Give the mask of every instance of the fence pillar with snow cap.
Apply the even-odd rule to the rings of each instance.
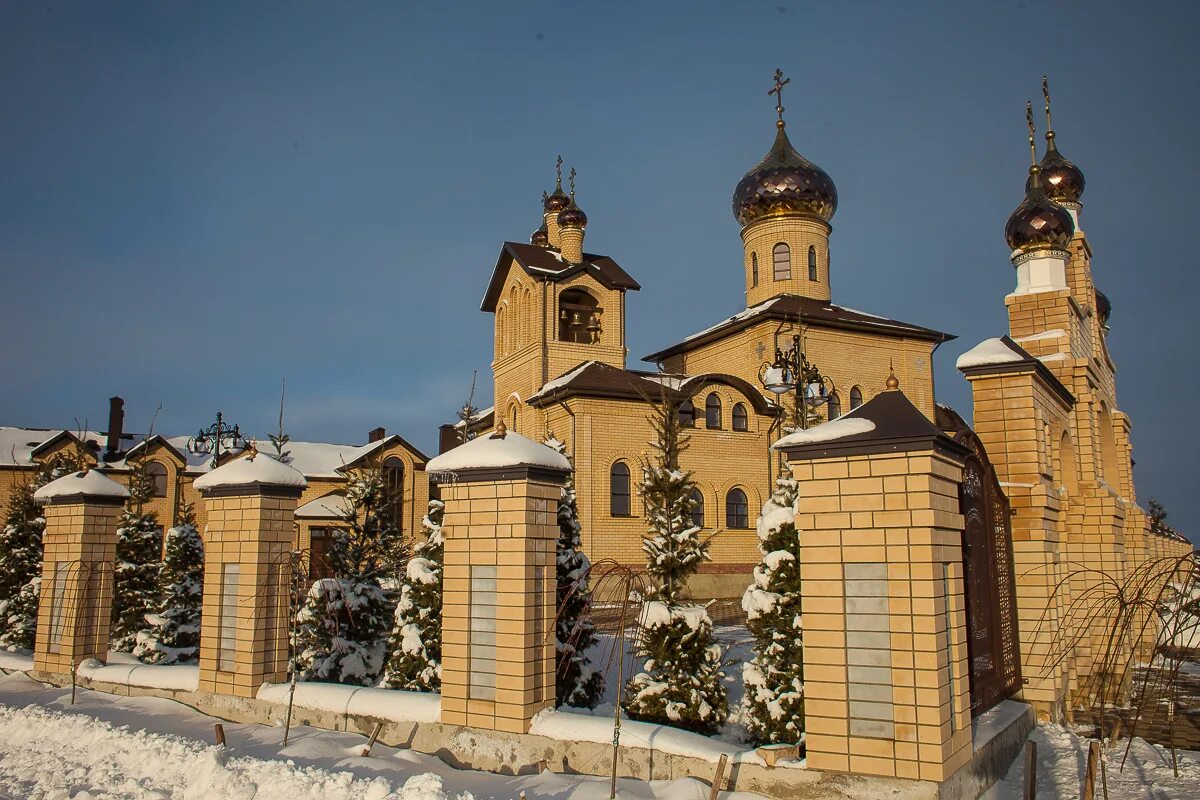
[[[68,474],[36,490],[35,499],[45,502],[44,550],[34,660],[35,671],[55,675],[69,674],[84,658],[106,660],[109,642],[117,526],[122,507],[129,496],[127,489],[99,472],[92,469]]]
[[[889,381],[888,389],[839,419],[784,437],[773,447],[785,453],[798,486],[795,521],[800,539],[806,745],[809,768],[941,782],[972,759],[972,744],[962,549],[963,516],[957,511],[966,449],[941,432]]]
[[[508,432],[501,421],[493,434],[478,437],[429,461],[428,472],[440,485],[445,507],[442,530],[445,540],[443,613],[441,722],[514,733],[527,733],[535,714],[555,705],[555,650],[554,627],[556,587],[555,548],[558,534],[557,509],[561,486],[571,469],[569,461],[556,451],[514,432]]]
[[[237,458],[196,479],[194,486],[203,497],[207,522],[203,532],[205,563],[200,651],[199,690],[253,698],[263,682],[282,682],[287,677],[288,657],[289,583],[291,576],[295,508],[307,482],[297,470],[251,448],[247,457]]]

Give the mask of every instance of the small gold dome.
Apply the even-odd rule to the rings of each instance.
[[[1028,252],[1051,249],[1066,249],[1074,234],[1074,224],[1070,213],[1047,196],[1040,179],[1040,168],[1036,166],[1031,167],[1026,198],[1011,214],[1005,227],[1005,238],[1010,250]]]
[[[1082,171],[1074,164],[1061,155],[1056,146],[1054,132],[1050,131],[1046,134],[1047,142],[1047,150],[1040,163],[1041,181],[1047,196],[1052,200],[1059,203],[1065,202],[1078,203],[1084,191],[1086,182]]]
[[[577,228],[582,229],[586,228],[588,220],[586,215],[580,207],[576,204],[573,194],[569,199],[568,205],[559,214],[557,220],[560,227],[567,228]]]
[[[543,225],[531,234],[530,239],[530,243],[537,246],[548,247],[549,243],[548,231],[544,222]]]
[[[744,226],[768,217],[793,215],[815,217],[829,223],[836,211],[838,200],[836,187],[827,173],[798,153],[788,139],[782,119],[777,124],[777,135],[769,153],[738,182],[733,195],[732,205],[735,218]]]

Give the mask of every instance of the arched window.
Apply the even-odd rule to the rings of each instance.
[[[686,428],[695,428],[696,412],[695,407],[692,401],[689,399],[684,401],[679,407],[678,414],[680,426]]]
[[[835,419],[841,415],[841,406],[839,396],[834,392],[829,396],[828,403],[828,419],[831,420]]]
[[[808,251],[808,276],[810,281],[814,281],[818,280],[817,267],[817,260],[816,251],[814,246],[809,246]]]
[[[383,478],[393,501],[393,521],[397,530],[402,530],[404,485],[404,463],[402,459],[394,456],[386,459],[383,464]]]
[[[568,289],[561,294],[559,300],[559,333],[558,337],[560,341],[588,344],[599,342],[599,315],[601,311],[595,298],[582,289]]]
[[[759,283],[759,267],[757,253],[752,251],[751,256],[751,283],[752,287],[757,287]]]
[[[167,471],[165,466],[161,463],[157,461],[149,461],[145,467],[145,475],[150,491],[150,497],[167,497]]]
[[[743,432],[748,431],[748,417],[745,405],[739,402],[734,405],[732,412],[732,424],[733,430]]]
[[[495,348],[498,355],[502,356],[507,353],[505,342],[507,314],[505,306],[500,306],[497,310],[496,317],[495,340]]]
[[[703,528],[705,519],[704,500],[703,496],[698,488],[693,488],[691,493],[692,507],[690,514],[692,525],[698,528]]]
[[[851,387],[850,396],[850,409],[853,410],[859,407],[863,404],[863,397],[861,388],[857,386]]]
[[[791,267],[790,256],[790,250],[787,244],[783,243],[779,243],[774,246],[773,253],[773,274],[774,280],[786,280],[790,278]]]
[[[720,429],[722,426],[722,404],[719,396],[715,392],[708,395],[705,402],[706,428],[711,429]]]
[[[739,488],[733,488],[726,495],[726,527],[730,529],[742,529],[749,528],[748,500],[745,492]]]
[[[628,465],[623,462],[619,461],[613,464],[610,471],[610,514],[615,517],[626,517],[631,516],[631,496],[630,473]]]

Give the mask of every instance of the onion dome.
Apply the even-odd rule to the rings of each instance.
[[[1095,292],[1096,296],[1096,309],[1102,325],[1107,326],[1111,314],[1112,308],[1111,301],[1104,293],[1097,289]]]
[[[1025,252],[1053,249],[1065,250],[1074,234],[1074,225],[1070,213],[1047,196],[1040,179],[1040,168],[1034,164],[1030,169],[1026,198],[1011,214],[1005,227],[1005,238],[1010,250]]]
[[[1057,150],[1053,130],[1046,133],[1047,143],[1046,152],[1040,163],[1041,180],[1048,197],[1055,202],[1079,203],[1085,187],[1085,179],[1081,170],[1074,164],[1068,160]]]
[[[791,215],[816,217],[826,222],[831,220],[837,209],[837,190],[830,176],[823,170],[799,154],[789,142],[782,119],[777,124],[777,133],[773,146],[766,156],[739,180],[733,195],[732,207],[735,218],[744,226],[769,217]]]
[[[544,222],[543,225],[531,234],[530,239],[530,243],[535,246],[548,247],[549,245],[549,240],[548,231]]]
[[[573,194],[569,199],[568,205],[558,215],[557,220],[560,227],[565,228],[577,228],[581,229],[586,228],[588,220],[586,215],[580,207],[576,204]]]
[[[554,191],[548,195],[544,195],[543,204],[544,211],[547,213],[558,213],[566,209],[569,204],[570,199],[563,190],[562,185],[561,176],[562,157],[558,156],[556,164],[556,187]]]

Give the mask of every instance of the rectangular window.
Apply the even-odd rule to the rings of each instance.
[[[469,699],[494,700],[496,685],[497,568],[493,566],[470,566],[469,635],[470,656],[469,661]]]
[[[233,671],[236,666],[236,651],[238,628],[238,595],[240,580],[240,564],[227,563],[222,565],[219,618],[218,669],[224,671]]]
[[[49,651],[53,653],[61,653],[62,641],[65,632],[66,612],[67,579],[72,561],[60,561],[54,563],[52,582],[51,603],[51,621]]]

